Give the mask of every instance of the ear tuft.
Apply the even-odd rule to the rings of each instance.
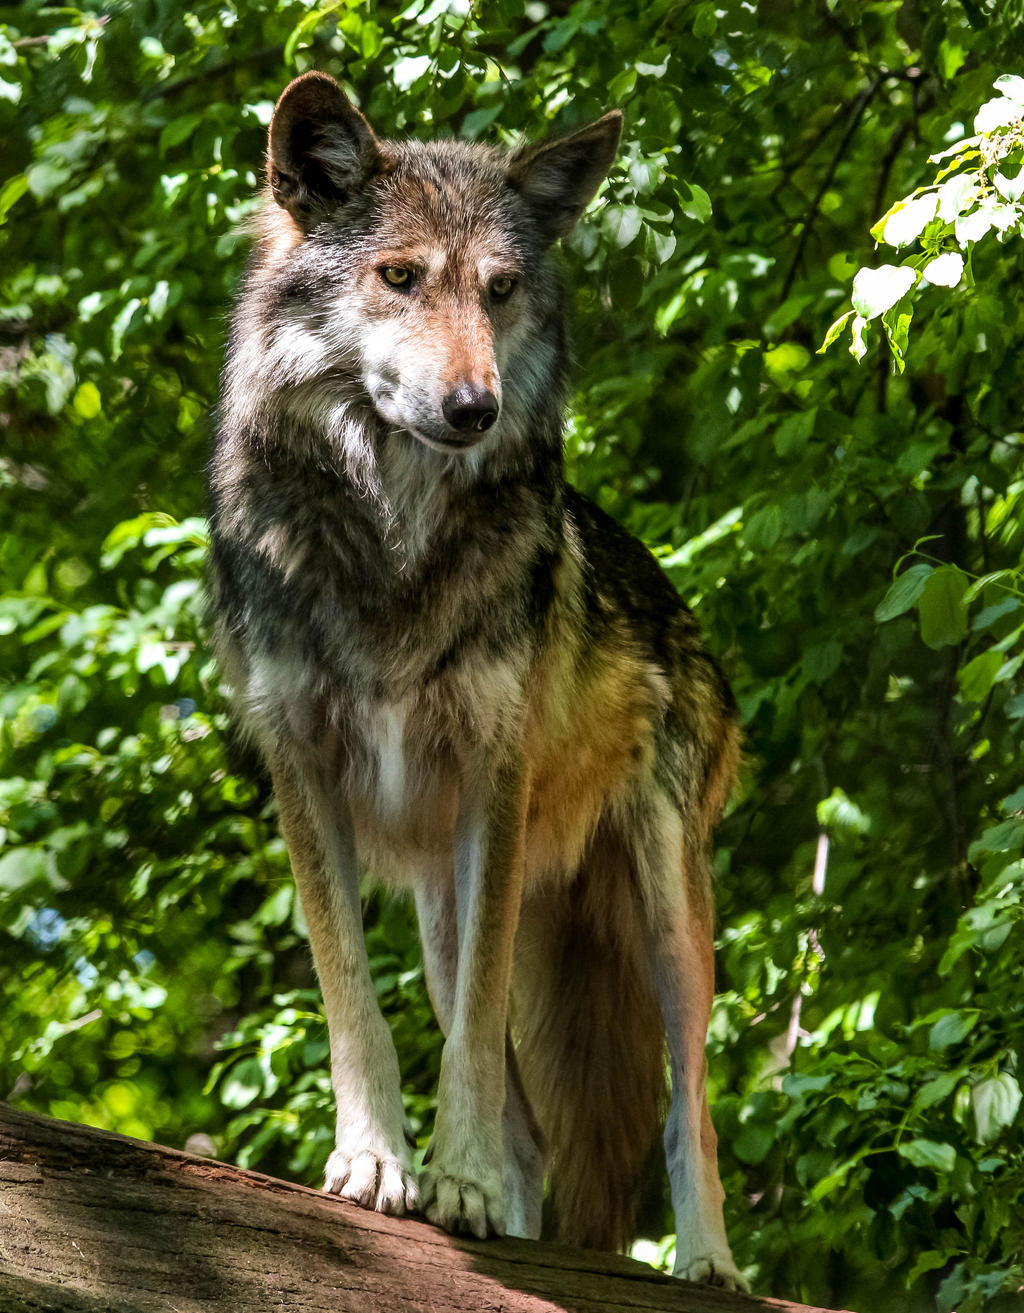
[[[506,175],[509,185],[521,195],[546,242],[552,242],[570,231],[596,192],[614,160],[622,127],[622,113],[615,109],[592,123],[563,136],[528,145],[515,152],[509,164]]]
[[[353,106],[334,79],[325,73],[313,70],[293,80],[283,92],[275,108],[269,131],[268,150],[268,175],[273,198],[286,209],[302,230],[306,232],[338,205],[364,185],[383,165],[378,141],[364,116]]]

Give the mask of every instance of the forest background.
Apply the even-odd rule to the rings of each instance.
[[[1021,1137],[1024,649],[1021,228],[1022,0],[695,0],[482,0],[352,0],[315,6],[297,0],[149,0],[56,8],[29,1],[0,11],[0,990],[0,1094],[19,1106],[217,1155],[316,1184],[332,1135],[326,1034],[267,781],[227,736],[224,697],[202,633],[204,472],[228,309],[244,260],[272,103],[290,76],[314,65],[340,77],[383,134],[451,134],[509,143],[623,108],[625,145],[603,194],[565,248],[579,369],[566,446],[571,479],[649,543],[699,617],[739,696],[748,747],[742,786],[718,835],[719,995],[708,1047],[733,1247],[758,1291],[875,1313],[1019,1308],[1024,1276],[1024,1154]],[[408,908],[367,893],[366,919],[375,980],[403,1062],[408,1115],[424,1147],[440,1054]],[[652,1177],[640,1254],[665,1261],[668,1192]]]

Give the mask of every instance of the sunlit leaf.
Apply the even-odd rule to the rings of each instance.
[[[875,269],[861,268],[855,277],[853,287],[853,306],[859,315],[868,320],[878,317],[897,303],[917,281],[918,275],[910,266],[883,265]]]
[[[954,251],[939,256],[928,262],[922,269],[922,277],[936,286],[955,287],[961,280],[964,268],[964,261],[962,256]]]

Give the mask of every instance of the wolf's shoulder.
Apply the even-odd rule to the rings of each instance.
[[[645,545],[612,517],[571,485],[566,485],[565,514],[578,533],[588,573],[596,589],[631,615],[651,621],[674,619],[691,613],[655,558]]]
[[[731,715],[735,705],[729,686],[717,662],[707,652],[698,622],[650,551],[626,529],[577,490],[567,484],[564,507],[565,518],[575,529],[583,562],[583,610],[590,633],[596,639],[611,632],[628,633],[630,643],[669,676],[674,689],[703,687],[724,712]]]

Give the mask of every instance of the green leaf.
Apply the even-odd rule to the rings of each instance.
[[[611,239],[618,248],[625,248],[638,236],[643,223],[643,217],[638,207],[634,205],[618,206],[609,205],[604,211],[603,226]]]
[[[968,628],[967,608],[964,599],[968,584],[967,576],[954,565],[936,568],[926,581],[917,602],[922,641],[929,647],[935,649],[960,642],[967,636]]]
[[[809,1198],[810,1202],[815,1203],[833,1193],[845,1184],[851,1170],[861,1162],[861,1157],[857,1155],[842,1162],[839,1167],[815,1183],[810,1192]]]
[[[930,1108],[943,1101],[948,1097],[964,1077],[966,1071],[965,1067],[942,1073],[926,1082],[920,1087],[914,1101],[913,1109],[920,1111]]]
[[[305,14],[292,30],[285,43],[283,53],[283,61],[285,65],[293,65],[298,48],[308,44],[317,27],[328,17],[336,14],[339,7],[337,3],[331,3],[317,8]]]
[[[851,310],[836,319],[830,327],[820,348],[818,348],[817,354],[822,354],[838,339],[846,325],[855,312]]]
[[[163,152],[180,144],[187,140],[203,120],[203,115],[196,113],[191,113],[172,120],[163,128],[159,140],[159,150]]]
[[[975,1120],[976,1134],[979,1143],[986,1144],[995,1139],[1000,1132],[1013,1124],[1022,1100],[1022,1092],[1017,1080],[1008,1072],[1003,1072],[974,1084],[971,1092],[971,1102]]]
[[[778,543],[784,529],[784,522],[782,508],[774,502],[755,512],[745,524],[743,534],[746,543],[754,552],[768,552]]]
[[[5,222],[8,211],[25,195],[29,188],[27,175],[23,173],[14,175],[8,179],[0,190],[0,223]]]
[[[912,1288],[922,1275],[946,1266],[950,1260],[950,1254],[944,1251],[927,1250],[917,1256],[913,1266],[906,1277],[906,1285],[908,1289]]]
[[[893,582],[882,601],[875,607],[874,618],[877,623],[883,623],[909,611],[918,600],[928,580],[934,571],[934,567],[926,563],[918,563],[911,566]]]
[[[739,1133],[732,1142],[733,1150],[740,1161],[753,1165],[761,1163],[768,1155],[775,1141],[775,1135],[772,1127],[760,1123],[750,1122],[741,1127]]]
[[[773,445],[778,455],[785,458],[795,455],[802,451],[813,434],[818,409],[813,406],[810,410],[792,413],[784,419],[777,428],[773,437]]]
[[[691,182],[683,182],[682,186],[688,191],[688,197],[679,192],[680,207],[685,215],[701,223],[706,223],[712,217],[712,205],[708,193],[700,186]]]
[[[916,1166],[928,1168],[943,1173],[952,1172],[956,1159],[956,1151],[952,1145],[927,1139],[915,1139],[897,1146],[900,1155]]]
[[[108,570],[116,566],[127,551],[137,548],[148,531],[159,528],[179,527],[172,517],[163,512],[145,512],[140,515],[119,523],[111,530],[102,543],[101,568]]]
[[[44,159],[30,166],[25,175],[29,189],[36,198],[45,200],[63,189],[70,180],[73,172],[69,166]]]
[[[697,5],[692,20],[692,32],[695,37],[702,38],[713,36],[717,29],[718,17],[716,5],[705,0]]]
[[[1000,583],[1005,581],[1012,582],[1016,576],[1016,572],[1011,569],[1002,569],[985,574],[974,581],[969,587],[965,596],[965,602],[972,603],[986,587],[994,583]]]
[[[950,1010],[932,1025],[929,1032],[929,1046],[932,1051],[939,1051],[962,1041],[977,1023],[980,1015],[977,1010],[968,1011]]]
[[[805,650],[801,663],[804,674],[809,682],[823,684],[834,675],[841,664],[843,649],[841,643],[834,639],[812,645]]]
[[[985,829],[979,838],[969,848],[969,859],[974,862],[979,854],[1011,852],[1024,847],[1024,819],[1013,818]]]
[[[73,404],[75,411],[84,419],[94,419],[102,410],[102,400],[98,389],[94,383],[87,381],[79,386],[74,395]]]
[[[1000,810],[1006,815],[1013,815],[1019,812],[1024,812],[1024,785],[1006,797],[1000,805]]]
[[[964,699],[971,702],[981,702],[988,695],[1003,664],[1003,654],[996,650],[990,649],[971,660],[966,666],[957,671],[957,676],[961,693]]]
[[[816,814],[819,825],[841,835],[854,836],[866,834],[871,830],[871,820],[851,798],[840,788],[836,787],[829,796],[817,803]]]
[[[263,1073],[257,1060],[249,1057],[237,1063],[231,1070],[221,1087],[220,1098],[224,1106],[233,1109],[242,1109],[252,1103],[263,1091],[264,1082]]]
[[[777,382],[785,382],[786,377],[805,368],[809,362],[811,357],[807,349],[798,343],[785,342],[764,351],[764,366]]]
[[[462,122],[461,129],[461,135],[469,139],[475,139],[498,118],[502,109],[502,103],[498,102],[493,105],[477,108],[466,115]]]
[[[41,847],[25,846],[16,848],[0,856],[0,892],[7,894],[18,893],[37,883],[50,883],[50,869],[46,853]]]
[[[888,344],[895,361],[898,373],[903,374],[905,366],[905,357],[908,345],[909,328],[913,315],[913,298],[908,294],[882,316],[882,321]]]

